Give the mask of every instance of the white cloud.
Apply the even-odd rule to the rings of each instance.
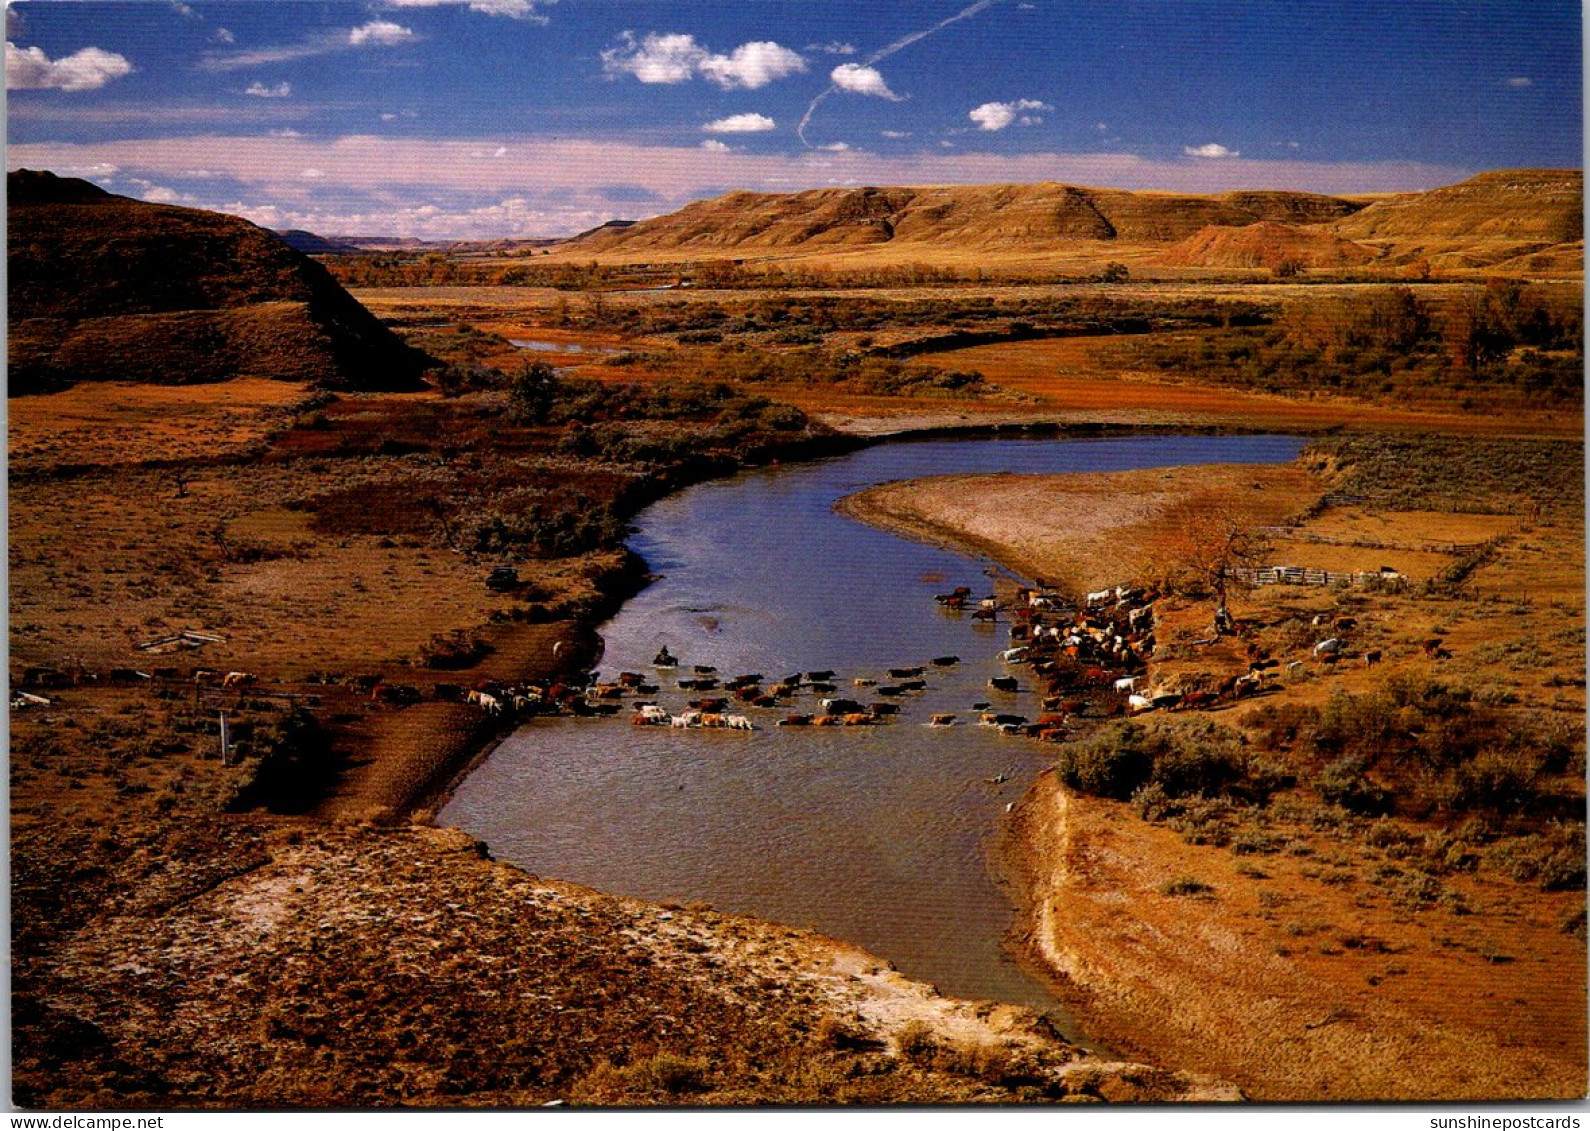
[[[114,79],[130,74],[134,68],[124,56],[95,47],[87,47],[53,61],[38,47],[19,48],[8,40],[6,46],[6,89],[58,89],[69,93],[97,89]]]
[[[1513,89],[1526,89],[1533,86],[1533,80],[1526,76],[1511,76],[1504,80],[1504,85]]]
[[[323,170],[311,167],[303,169],[299,175],[303,179],[317,180],[325,178],[326,174]]]
[[[734,115],[706,123],[702,128],[704,132],[721,134],[730,133],[750,133],[771,131],[776,128],[775,119],[754,112]]]
[[[362,46],[369,44],[384,46],[394,46],[414,38],[414,32],[407,27],[385,20],[374,20],[348,31],[348,43],[352,46]]]
[[[212,38],[217,42],[229,45],[236,43],[236,36],[230,29],[223,27],[218,27],[213,34]]]
[[[857,54],[857,48],[848,42],[832,41],[825,44],[808,44],[806,50],[820,52],[833,55],[846,56]]]
[[[883,130],[880,135],[889,139],[902,139],[911,137],[912,133],[907,131],[889,130]]]
[[[180,0],[170,0],[170,6],[177,14],[185,18],[192,19],[196,19],[200,18],[190,6]]]
[[[624,47],[606,49],[601,53],[606,73],[610,76],[628,73],[647,84],[674,84],[689,81],[694,75],[697,65],[708,53],[696,43],[692,35],[680,33],[649,33],[637,44],[632,33],[627,31],[622,34]]]
[[[757,89],[783,77],[806,70],[805,60],[797,53],[771,41],[755,41],[736,47],[728,56],[708,55],[698,66],[704,76],[724,89]]]
[[[197,198],[189,194],[181,193],[169,187],[160,185],[152,185],[141,193],[141,198],[147,202],[170,204],[190,204],[197,203]]]
[[[826,144],[816,147],[820,150],[828,152],[834,152],[838,153],[851,152],[852,148],[849,144],[841,141]]]
[[[223,72],[259,66],[279,64],[359,48],[397,46],[417,39],[415,33],[407,27],[385,20],[375,20],[346,31],[336,30],[319,33],[300,42],[228,53],[210,52],[196,64],[198,69],[209,72]]]
[[[291,92],[290,82],[283,81],[269,87],[260,81],[256,81],[242,92],[250,96],[265,98],[284,98],[290,96]]]
[[[732,147],[720,140],[711,138],[703,140],[700,144],[700,148],[709,152],[724,153],[733,151]]]
[[[847,92],[883,98],[892,101],[902,101],[901,97],[892,92],[880,72],[870,66],[846,63],[835,67],[830,75],[831,82],[838,89]]]
[[[293,139],[300,138],[304,136],[301,132],[291,128],[281,128],[269,130],[269,136],[275,138]]]
[[[611,77],[626,73],[649,84],[678,84],[698,76],[708,79],[724,89],[757,89],[771,82],[806,69],[806,62],[799,54],[772,41],[756,41],[741,45],[727,55],[714,53],[697,43],[692,35],[681,33],[649,33],[638,41],[630,31],[620,36],[622,46],[604,50],[601,55],[606,73]]]
[[[1212,159],[1224,159],[1240,157],[1241,153],[1216,143],[1209,143],[1199,146],[1188,146],[1183,149],[1184,155],[1195,158]]]
[[[536,3],[551,3],[555,0],[384,0],[388,6],[400,8],[417,8],[450,6],[467,7],[470,11],[493,16],[500,16],[543,24],[548,22],[547,17],[536,10]]]
[[[1015,123],[1024,126],[1040,124],[1042,119],[1024,112],[1031,111],[1049,111],[1054,108],[1040,101],[1028,99],[1023,99],[1010,102],[987,102],[970,111],[967,116],[978,124],[979,128],[986,131],[1000,131]]]

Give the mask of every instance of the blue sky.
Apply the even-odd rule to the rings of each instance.
[[[272,227],[446,238],[567,234],[614,217],[646,217],[728,189],[778,191],[834,185],[1053,181],[1127,188],[1208,191],[1257,186],[1341,192],[1428,188],[1496,167],[1578,167],[1582,164],[1580,4],[1566,0],[742,0],[710,3],[633,0],[382,0],[314,2],[22,0],[7,10],[8,164],[80,175],[126,195],[231,211]]]

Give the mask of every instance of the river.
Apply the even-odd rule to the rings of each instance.
[[[852,682],[955,654],[963,663],[927,670],[928,690],[899,697],[900,715],[888,725],[860,728],[780,728],[773,724],[790,711],[820,712],[816,694],[780,711],[747,711],[759,728],[752,733],[629,726],[626,719],[540,719],[511,734],[463,783],[439,816],[487,842],[495,855],[541,874],[652,900],[691,902],[806,927],[861,945],[950,995],[1056,1008],[1054,1000],[1014,964],[1000,944],[1014,911],[989,867],[987,847],[1005,810],[1050,760],[1044,746],[975,725],[974,701],[1031,717],[1039,713],[1026,668],[1017,694],[988,691],[989,677],[1008,673],[995,654],[1008,645],[1008,625],[988,626],[940,608],[931,598],[960,584],[989,593],[991,565],[881,532],[833,511],[837,498],[879,483],[934,474],[1096,472],[1211,463],[1273,463],[1294,459],[1303,440],[1285,436],[1137,436],[1107,439],[938,440],[885,443],[842,456],[750,472],[688,488],[645,509],[630,543],[660,577],[602,626],[604,675],[626,670],[660,675],[657,701],[677,714],[692,695],[650,664],[665,643],[685,665],[714,665],[724,677],[759,671],[771,682],[798,671],[833,669],[842,695],[875,700]],[[930,713],[956,712],[953,727],[928,728]]]

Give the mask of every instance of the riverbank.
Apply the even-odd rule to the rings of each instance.
[[[1459,821],[1435,813],[1368,822],[1297,788],[1263,809],[1223,808],[1219,799],[1185,804],[1183,816],[1146,820],[1142,806],[1072,793],[1046,771],[1030,788],[1004,829],[1000,855],[1024,906],[1014,946],[1098,1040],[1126,1054],[1231,1078],[1253,1100],[1298,1101],[1580,1098],[1586,1086],[1582,881],[1555,887],[1503,861],[1505,815]],[[1287,496],[1304,517],[1273,541],[1278,560],[1319,569],[1357,569],[1369,552],[1432,587],[1343,592],[1279,585],[1233,598],[1246,641],[1208,641],[1208,603],[1176,597],[1155,601],[1156,650],[1149,685],[1190,690],[1245,672],[1256,648],[1286,674],[1250,705],[1166,717],[1160,726],[1233,726],[1271,759],[1289,717],[1295,729],[1335,702],[1371,702],[1389,686],[1488,688],[1486,702],[1516,712],[1519,730],[1555,725],[1543,718],[1561,712],[1572,743],[1582,750],[1583,517],[1571,497],[1544,511],[1482,476],[1463,480],[1406,466],[1403,510],[1313,505],[1342,469],[1312,459],[1330,478],[1313,481],[1298,465],[1269,480],[1252,472],[1122,483],[1105,476],[933,479],[887,485],[847,499],[848,513],[902,533],[989,555],[1018,572],[1087,590],[1140,579],[1165,541],[1154,516],[1219,502],[1253,524],[1278,522],[1270,508]],[[1330,665],[1310,655],[1312,617],[1379,662]],[[1461,562],[1458,544],[1487,539],[1488,557],[1463,572],[1466,591],[1441,586]],[[1526,666],[1514,657],[1555,632],[1565,651]]]
[[[1141,579],[1153,566],[1157,549],[1174,535],[1176,515],[1190,508],[1220,505],[1245,524],[1270,525],[1315,503],[1325,488],[1300,466],[1235,464],[1049,476],[936,476],[931,479],[881,485],[846,497],[838,506],[843,513],[900,535],[994,558],[1020,575],[1082,593]]]

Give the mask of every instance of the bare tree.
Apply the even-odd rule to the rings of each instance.
[[[1214,600],[1217,632],[1229,629],[1228,593],[1240,580],[1239,571],[1258,567],[1269,550],[1268,539],[1231,506],[1209,498],[1187,500],[1169,508],[1164,517],[1164,532],[1154,541],[1153,552],[1161,582],[1167,588],[1189,595],[1207,595]]]

